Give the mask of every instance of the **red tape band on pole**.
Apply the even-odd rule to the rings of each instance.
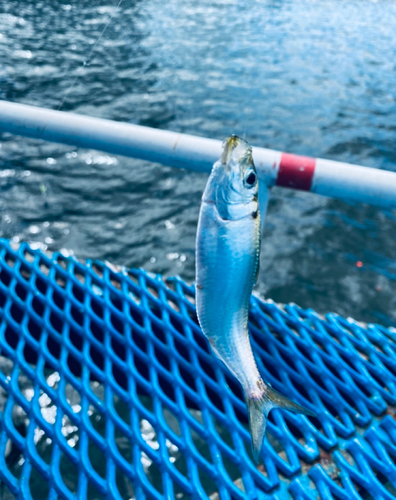
[[[283,153],[281,157],[276,184],[276,185],[286,187],[302,190],[310,191],[316,163],[316,159],[307,157],[284,153]]]

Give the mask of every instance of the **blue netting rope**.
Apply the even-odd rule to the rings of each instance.
[[[263,456],[263,465],[256,469],[251,459],[246,407],[239,384],[212,355],[196,321],[193,289],[178,278],[167,280],[136,270],[118,272],[104,263],[87,261],[85,265],[56,253],[50,257],[23,244],[17,249],[0,239],[0,498],[51,499],[209,498],[234,499],[396,499],[396,427],[395,416],[396,390],[395,331],[376,325],[364,326],[331,313],[324,318],[312,311],[292,305],[282,307],[252,297],[250,323],[253,345],[262,375],[274,387],[317,413],[317,419],[275,410],[271,415]]]

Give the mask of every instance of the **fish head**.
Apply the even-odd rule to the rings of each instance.
[[[208,201],[215,204],[220,217],[227,220],[238,220],[247,216],[255,216],[258,211],[258,192],[259,184],[257,175],[252,156],[252,148],[246,141],[234,135],[232,135],[225,140],[223,144],[223,150],[220,158],[214,165],[211,176],[204,197]]]

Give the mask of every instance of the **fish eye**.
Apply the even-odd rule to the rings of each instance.
[[[257,177],[255,173],[254,172],[250,172],[250,173],[245,180],[245,181],[248,186],[248,187],[252,187],[254,185],[256,181],[256,177]]]

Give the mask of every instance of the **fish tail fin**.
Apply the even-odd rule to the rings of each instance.
[[[268,413],[274,408],[280,408],[310,416],[315,416],[315,413],[301,405],[292,401],[271,387],[266,385],[266,389],[260,397],[254,396],[247,396],[246,400],[248,409],[250,429],[252,440],[252,445],[253,457],[256,463],[258,464],[264,441]]]

